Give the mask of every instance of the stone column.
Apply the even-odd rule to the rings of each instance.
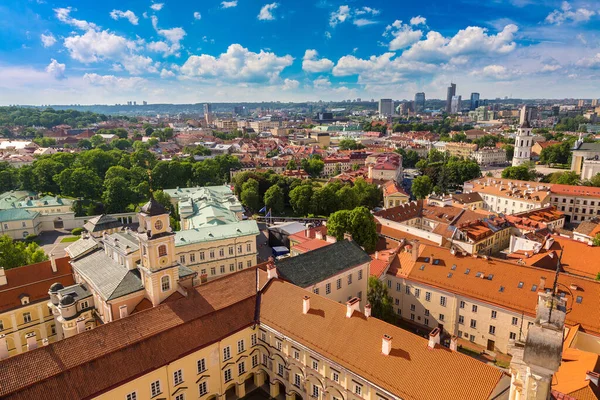
[[[279,386],[278,382],[270,382],[270,396],[273,398],[277,397],[279,394]]]
[[[19,330],[15,313],[11,313],[11,321],[13,329],[13,334],[12,336],[14,341],[16,353],[19,354],[23,352],[22,345],[22,343]]]
[[[245,384],[243,380],[242,383],[238,383],[236,386],[236,393],[238,398],[241,398],[245,396],[246,395],[245,388]]]

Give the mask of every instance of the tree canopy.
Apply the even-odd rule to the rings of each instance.
[[[49,259],[42,249],[36,242],[18,241],[13,241],[13,239],[7,235],[2,235],[0,238],[0,265],[5,269],[9,269],[40,262]]]
[[[343,240],[345,234],[348,233],[352,235],[353,240],[361,246],[368,252],[374,251],[376,246],[378,237],[376,230],[376,224],[373,216],[366,207],[361,206],[351,210],[340,210],[330,215],[327,225],[328,234],[332,235],[338,240]]]

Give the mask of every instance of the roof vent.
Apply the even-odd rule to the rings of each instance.
[[[392,337],[386,334],[384,334],[382,340],[382,354],[386,355],[386,356],[390,354],[391,353],[392,345]]]
[[[346,303],[347,307],[346,318],[351,318],[354,311],[359,311],[360,301],[359,297],[354,297]]]

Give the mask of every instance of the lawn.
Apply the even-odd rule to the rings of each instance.
[[[75,242],[76,241],[81,237],[78,236],[74,236],[70,237],[66,237],[61,240],[61,243]]]

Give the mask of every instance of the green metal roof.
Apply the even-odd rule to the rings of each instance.
[[[177,247],[184,246],[196,243],[208,242],[225,239],[259,234],[259,230],[256,221],[252,220],[242,221],[223,225],[208,226],[180,231],[175,232],[175,244]]]
[[[0,222],[18,221],[27,220],[33,220],[40,213],[16,208],[8,208],[10,209],[0,210]]]

